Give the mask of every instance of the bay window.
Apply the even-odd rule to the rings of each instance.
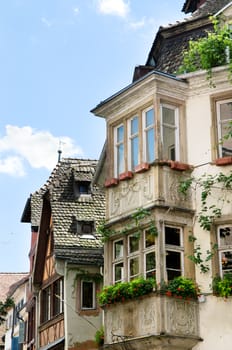
[[[48,321],[53,318],[57,315],[63,313],[63,279],[59,279],[47,287],[42,290],[41,295],[41,323]]]
[[[168,103],[160,103],[159,111],[155,114],[155,109],[151,106],[137,111],[113,128],[114,142],[114,177],[118,178],[120,174],[129,171],[135,171],[137,166],[143,163],[152,164],[155,160],[176,161],[180,161],[180,148],[179,107]]]
[[[217,121],[218,131],[218,137],[219,157],[221,157],[232,156],[232,138],[228,137],[229,129],[231,129],[232,124],[232,99],[225,99],[227,100],[217,101],[216,104]]]
[[[180,227],[169,225],[164,225],[162,234],[157,237],[145,228],[141,234],[133,233],[112,242],[113,252],[113,261],[112,265],[113,277],[113,283],[132,280],[137,277],[144,276],[145,278],[156,277],[157,272],[157,268],[159,268],[159,276],[163,276],[166,281],[171,280],[176,277],[184,274],[184,255],[183,232],[182,226]]]

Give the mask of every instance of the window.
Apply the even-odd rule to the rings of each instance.
[[[94,233],[95,229],[94,221],[77,221],[77,234],[81,236],[81,238],[84,238],[95,239]]]
[[[41,297],[41,323],[47,321],[51,319],[57,315],[63,312],[63,279],[59,279],[52,284],[46,288],[42,290]]]
[[[91,182],[89,181],[83,181],[75,180],[74,183],[74,194],[75,198],[78,198],[84,196],[90,196],[91,194]]]
[[[129,280],[131,280],[139,276],[140,272],[140,268],[139,249],[140,238],[136,235],[131,235],[129,236],[128,237],[128,259],[129,269],[128,267],[129,275]]]
[[[144,274],[146,278],[155,277],[156,273],[156,263],[155,246],[155,236],[151,234],[149,230],[145,230],[144,235],[144,256],[145,268],[145,272]]]
[[[122,238],[121,240],[115,241],[113,244],[113,250],[114,248],[113,254],[113,258],[114,264],[113,262],[114,278],[114,282],[120,282],[123,280],[124,276],[123,274],[124,270],[124,260],[123,262],[124,254],[124,241]]]
[[[219,254],[220,274],[223,278],[225,274],[232,273],[232,226],[228,226],[224,225],[218,228],[218,246]]]
[[[143,113],[143,122],[144,142],[144,161],[150,163],[155,160],[155,132],[154,127],[155,123],[154,118],[154,109],[152,108],[148,108],[150,109],[146,109]]]
[[[160,107],[156,114],[153,106],[136,111],[122,122],[118,126],[114,127],[114,153],[112,156],[114,164],[114,175],[116,178],[121,174],[128,171],[134,171],[136,167],[143,163],[152,163],[156,160],[167,160],[180,161],[181,156],[180,151],[180,122],[183,118],[180,112],[180,108],[167,102],[168,103],[160,103]]]
[[[130,170],[134,170],[135,168],[139,163],[139,120],[138,116],[136,116],[129,120],[129,138],[130,142],[129,143],[129,152],[130,166]]]
[[[163,104],[162,106],[161,104],[161,123],[162,127],[161,131],[162,137],[162,158],[166,160],[179,160],[179,145],[178,126],[179,122],[178,121],[178,109],[175,107],[168,105]]]
[[[115,157],[114,155],[115,163],[115,175],[116,177],[120,174],[124,172],[125,169],[124,164],[124,127],[125,126],[121,125],[115,128]]]
[[[81,283],[81,308],[84,309],[94,309],[95,307],[95,283],[92,281],[86,281],[82,280]]]
[[[167,280],[170,280],[183,274],[183,247],[182,232],[181,228],[173,227],[169,226],[165,226],[164,228],[165,244],[165,251],[166,257],[165,261],[166,265],[166,276]]]
[[[218,137],[219,153],[219,157],[223,157],[230,156],[232,155],[232,139],[230,138],[226,139],[225,136],[228,135],[228,126],[229,128],[231,121],[232,123],[232,99],[227,100],[219,101],[216,104],[217,119],[218,127]]]

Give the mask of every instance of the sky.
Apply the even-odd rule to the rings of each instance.
[[[26,272],[30,269],[28,256],[31,232],[29,223],[21,223],[21,217],[28,197],[45,183],[58,160],[58,149],[61,148],[63,157],[98,159],[105,140],[105,121],[90,112],[97,104],[131,83],[135,66],[145,63],[156,34],[160,25],[164,26],[187,17],[181,10],[185,0],[8,0],[1,2],[0,21],[0,216],[1,220],[0,235],[0,272]]]

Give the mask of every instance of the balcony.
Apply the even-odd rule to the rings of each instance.
[[[135,350],[139,349],[148,350],[155,348],[160,349],[179,349],[188,350],[193,348],[201,339],[199,336],[199,306],[197,301],[193,300],[185,300],[152,293],[138,299],[112,305],[106,307],[104,311],[105,319],[105,342],[104,349],[116,350],[121,349],[126,349]]]
[[[108,188],[108,203],[110,203],[108,210],[107,217],[111,220],[116,220],[122,216],[120,215],[128,215],[138,207],[147,207],[156,205],[158,206],[183,208],[189,210],[193,209],[190,195],[185,196],[178,191],[180,181],[189,177],[190,175],[190,169],[184,169],[177,166],[172,166],[167,162],[152,165],[150,168],[143,172],[134,173],[132,177],[123,181],[119,181],[115,186]]]

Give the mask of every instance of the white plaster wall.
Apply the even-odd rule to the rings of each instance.
[[[225,299],[213,296],[206,296],[206,302],[200,304],[200,337],[204,340],[194,347],[193,350],[231,350],[232,346],[232,297]]]
[[[88,316],[79,314],[77,308],[77,298],[79,298],[80,291],[77,290],[76,275],[77,277],[78,270],[72,270],[66,269],[65,278],[65,285],[64,283],[65,291],[65,306],[64,304],[65,312],[65,328],[67,343],[66,341],[66,346],[73,346],[74,343],[80,343],[84,342],[88,340],[94,340],[96,331],[101,328],[102,321],[102,317],[101,313],[97,316]],[[99,272],[97,267],[92,269],[88,268],[88,271],[91,271],[93,274]]]

